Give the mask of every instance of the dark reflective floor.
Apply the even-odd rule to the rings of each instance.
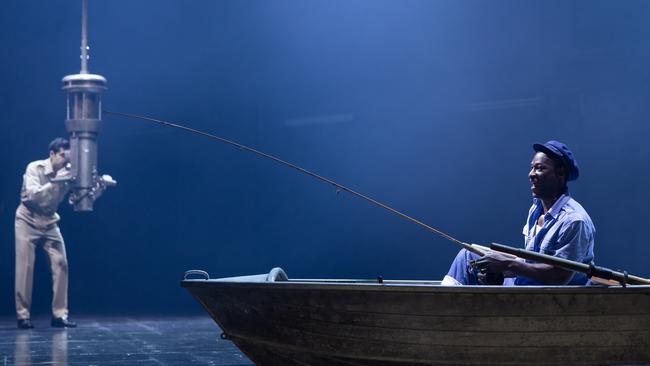
[[[79,323],[79,328],[58,330],[49,326],[49,318],[33,319],[36,328],[31,330],[17,330],[14,319],[6,318],[0,320],[0,366],[13,365],[186,365],[247,366],[252,364],[231,342],[220,339],[221,330],[208,316],[178,318],[73,318]]]

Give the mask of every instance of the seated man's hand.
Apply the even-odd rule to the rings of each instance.
[[[510,271],[509,270],[510,265],[514,259],[512,256],[505,255],[501,253],[493,251],[490,251],[484,256],[472,262],[471,265],[479,270],[480,273],[503,273],[507,277],[513,277],[515,274]]]

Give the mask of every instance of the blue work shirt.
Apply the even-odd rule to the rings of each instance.
[[[523,234],[525,238],[525,245],[527,250],[533,251],[587,264],[594,260],[594,243],[595,229],[590,217],[581,205],[567,194],[563,194],[554,204],[544,216],[544,225],[535,232],[535,227],[540,216],[543,212],[543,206],[541,200],[535,198],[529,212],[527,222],[523,229]],[[575,272],[568,285],[584,285],[588,279],[585,274]],[[536,281],[519,276],[515,280],[515,285],[541,285]]]

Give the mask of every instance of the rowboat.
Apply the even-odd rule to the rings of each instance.
[[[204,272],[188,271],[181,283],[205,309],[223,331],[222,338],[230,340],[258,366],[352,366],[369,365],[386,366],[425,365],[650,365],[650,286],[524,286],[512,287],[490,286],[442,286],[439,281],[358,280],[324,279],[289,279],[281,268],[274,268],[268,274],[212,279]]]

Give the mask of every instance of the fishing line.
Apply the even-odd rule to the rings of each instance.
[[[173,128],[212,139],[238,148],[274,161],[278,163],[289,167],[335,187],[339,191],[345,191],[366,201],[374,205],[384,209],[400,217],[416,224],[428,231],[436,234],[468,250],[481,255],[484,254],[474,245],[463,242],[410,216],[403,213],[385,204],[351,189],[334,181],[272,155],[222,137],[167,121],[134,114],[103,110],[104,113],[133,120],[145,121]]]
[[[436,234],[456,244],[473,253],[483,256],[491,249],[517,257],[535,260],[561,267],[568,270],[588,273],[591,279],[607,285],[611,285],[607,280],[611,278],[621,283],[650,284],[650,280],[636,276],[628,275],[627,272],[621,273],[602,267],[589,266],[582,263],[559,259],[551,256],[525,250],[513,248],[493,243],[490,248],[474,244],[463,242],[445,233],[368,196],[364,195],[334,181],[272,155],[222,137],[167,121],[134,114],[102,110],[107,114],[134,120],[146,121],[173,128],[212,139],[238,148],[277,162],[335,187],[338,193],[343,190],[391,213],[416,224],[428,231]],[[604,274],[609,274],[603,279],[591,276]],[[581,267],[588,266],[588,271]],[[595,268],[599,272],[594,272]]]

